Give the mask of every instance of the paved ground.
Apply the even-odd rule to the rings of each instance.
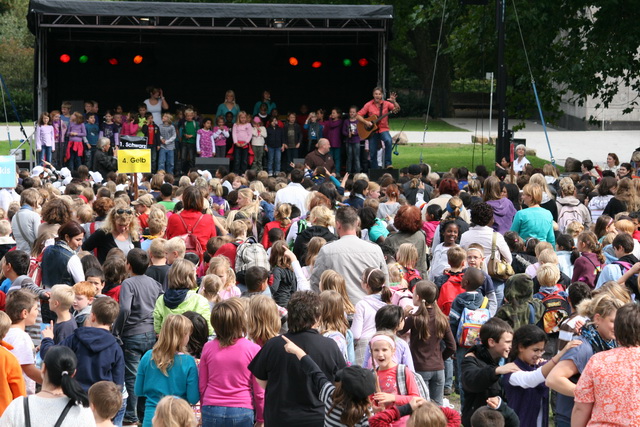
[[[621,161],[628,161],[635,148],[640,146],[640,131],[570,131],[548,128],[549,140],[553,154],[558,164],[563,165],[566,157],[573,157],[581,160],[590,159],[597,164],[605,164],[607,153],[612,152],[617,153]],[[480,120],[476,122],[475,118],[449,118],[444,120],[452,125],[468,130],[464,132],[406,132],[411,143],[466,143],[471,144],[472,135],[488,137],[489,133],[489,119]],[[550,160],[550,156],[542,126],[538,123],[533,121],[527,121],[525,129],[517,132],[515,137],[526,139],[527,146],[536,150],[538,157]],[[18,127],[11,126],[9,130],[13,141],[19,140],[21,136]],[[0,140],[8,140],[6,126],[0,126]],[[491,136],[497,136],[497,120],[493,120]],[[33,132],[33,126],[25,126],[28,136]]]

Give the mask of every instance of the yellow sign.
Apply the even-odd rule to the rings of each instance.
[[[118,173],[151,173],[151,149],[121,149],[117,151],[118,165]]]

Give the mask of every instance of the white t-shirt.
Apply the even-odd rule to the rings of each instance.
[[[53,426],[63,411],[69,400],[67,397],[51,398],[45,398],[37,396],[30,396],[28,399],[30,420],[32,426]],[[61,427],[91,427],[95,426],[95,420],[91,410],[75,404],[70,410],[61,425]],[[24,408],[23,397],[18,397],[8,406],[0,419],[0,425],[4,427],[25,427]]]
[[[519,173],[517,172],[522,172],[525,166],[531,163],[525,158],[527,157],[523,157],[521,161],[516,157],[514,160],[513,165],[514,172]]]
[[[11,352],[17,359],[20,365],[24,365],[35,364],[35,347],[29,335],[24,331],[19,328],[10,328],[4,339],[4,341],[10,344],[14,347]],[[35,394],[36,383],[25,374],[23,372],[23,376],[26,384],[27,395]]]

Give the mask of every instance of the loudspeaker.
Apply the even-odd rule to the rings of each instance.
[[[381,168],[377,169],[370,169],[368,174],[371,181],[378,181],[382,176],[383,175],[387,173],[390,174],[397,182],[399,179],[399,169],[392,168],[386,169],[387,168],[384,169]]]
[[[196,168],[208,170],[214,177],[216,171],[221,167],[229,168],[230,163],[230,159],[225,157],[223,158],[217,157],[205,158],[199,157],[195,159],[195,164]]]

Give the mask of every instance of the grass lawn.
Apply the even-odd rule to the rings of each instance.
[[[9,141],[0,141],[0,155],[9,155],[10,148],[9,147]],[[20,142],[17,138],[16,140],[12,139],[12,142],[11,147],[15,149],[16,148],[20,145]],[[25,144],[22,148],[26,150],[26,154],[28,160],[29,157],[29,147]]]
[[[399,131],[402,129],[405,131],[416,131],[423,132],[425,129],[425,118],[414,118],[391,118],[389,121],[391,131]],[[428,130],[432,132],[468,132],[467,130],[451,125],[441,120],[430,119],[428,123]]]
[[[453,167],[459,167],[464,166],[473,171],[478,164],[484,164],[490,171],[496,168],[494,160],[495,152],[495,147],[487,145],[455,144],[408,144],[410,145],[398,146],[399,155],[392,155],[393,166],[396,168],[402,168],[420,162],[420,157],[422,154],[422,161],[431,165],[433,170],[441,172],[450,170]],[[549,162],[534,156],[526,156],[535,167],[540,167]]]

